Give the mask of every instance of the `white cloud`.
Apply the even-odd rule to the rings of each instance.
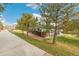
[[[16,23],[4,22],[4,25],[13,26],[11,25],[16,25],[18,23],[14,22]]]
[[[33,16],[36,17],[41,18],[41,15],[39,14],[33,13]]]
[[[5,27],[6,22],[5,24],[6,20],[3,16],[4,15],[0,15],[0,22],[2,22]]]
[[[0,21],[3,23],[5,23],[5,20]]]
[[[1,14],[0,17],[0,21],[3,23],[5,23],[6,20],[5,19]]]
[[[37,9],[39,6],[37,4],[33,3],[29,3],[25,5],[28,7],[31,7],[33,9]]]
[[[0,15],[0,21],[2,22],[4,26],[7,25],[16,25],[18,23],[14,22],[16,23],[11,23],[7,22],[5,18],[4,19],[3,15]]]
[[[42,22],[40,21],[43,20],[43,17],[39,14],[33,13],[33,16],[38,18],[38,22]]]

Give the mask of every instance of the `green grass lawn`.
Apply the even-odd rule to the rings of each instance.
[[[34,39],[30,37],[25,37],[27,36],[21,33],[17,33],[13,32],[13,33],[23,39],[31,44],[36,46],[40,48],[53,55],[62,56],[68,56],[77,55],[76,53],[75,55],[73,51],[73,53],[67,50],[65,50],[67,49],[63,47],[56,44],[55,45],[48,43],[44,41],[40,41],[36,39]],[[78,55],[79,55],[79,54],[78,53]]]
[[[64,43],[73,45],[79,47],[79,40],[68,38],[67,38],[63,36],[58,36],[57,39],[57,41]]]

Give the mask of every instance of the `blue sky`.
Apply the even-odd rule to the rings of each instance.
[[[38,7],[39,9],[38,5],[32,4],[27,4],[21,3],[17,3],[15,4],[11,4],[7,5],[7,8],[6,6],[4,13],[3,11],[2,15],[5,19],[5,22],[11,24],[15,23],[17,20],[18,19],[20,18],[23,13],[27,13],[38,14],[40,13]]]
[[[7,8],[6,6],[4,13],[3,11],[2,15],[5,19],[5,23],[8,24],[12,24],[16,23],[17,19],[19,19],[23,13],[29,13],[36,14],[40,14],[39,10],[39,6],[37,4],[33,4],[19,3],[14,3],[16,4],[11,4],[7,5]],[[79,5],[76,10],[77,11],[79,11]]]

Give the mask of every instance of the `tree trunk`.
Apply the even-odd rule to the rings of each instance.
[[[27,38],[28,36],[29,24],[28,24],[26,29],[27,33]]]
[[[51,43],[55,44],[56,42],[57,30],[57,24],[56,22],[55,26],[53,38],[53,42]]]
[[[27,38],[28,36],[28,30],[27,32]]]
[[[78,29],[77,35],[79,38],[79,27]]]

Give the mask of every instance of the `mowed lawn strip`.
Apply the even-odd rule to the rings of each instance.
[[[70,38],[67,38],[63,36],[58,36],[57,39],[57,41],[64,43],[73,45],[79,47],[79,40],[74,39]]]
[[[14,32],[13,33],[26,41],[40,48],[53,55],[62,56],[67,56],[71,55],[71,56],[76,54],[72,53],[61,46],[55,45],[50,44],[44,41],[40,41],[36,39],[34,39],[30,37],[25,37],[27,36],[22,33],[18,33]]]

